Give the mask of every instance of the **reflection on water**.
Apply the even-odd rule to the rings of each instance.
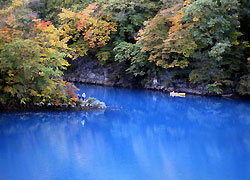
[[[245,180],[250,179],[250,103],[237,100],[228,100],[216,98],[210,98],[191,96],[184,98],[171,98],[166,94],[157,92],[79,85],[81,92],[86,92],[87,96],[94,96],[107,103],[108,107],[107,111],[89,111],[85,112],[75,111],[36,111],[0,112],[0,179],[61,179],[120,180],[143,180],[150,179],[159,180],[218,180],[222,179],[233,180]]]

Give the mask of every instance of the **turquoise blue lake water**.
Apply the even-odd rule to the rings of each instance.
[[[141,90],[82,85],[78,85],[81,93],[85,92],[88,97],[95,97],[104,102],[108,106],[107,110],[80,112],[82,111],[24,111],[0,112],[0,180],[107,180],[250,180],[250,102],[242,100],[233,100],[217,98],[193,96],[189,95],[185,98],[172,98],[165,93]]]

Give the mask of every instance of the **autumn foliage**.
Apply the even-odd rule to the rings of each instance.
[[[102,64],[106,63],[115,64],[116,70],[121,72],[121,76],[128,77],[133,80],[137,80],[143,83],[162,74],[168,74],[166,82],[173,79],[180,79],[193,85],[205,87],[210,91],[220,94],[229,89],[241,94],[250,94],[250,45],[249,41],[250,7],[249,0],[165,0],[161,1],[147,0],[114,0],[110,1],[100,0],[72,0],[68,1],[60,0],[53,1],[43,0],[37,3],[26,0],[14,0],[11,5],[7,5],[0,10],[0,84],[0,103],[15,99],[22,103],[29,102],[73,102],[75,98],[74,89],[62,77],[69,64],[67,60],[73,60],[80,56],[88,56],[92,59],[96,57]],[[46,20],[38,19],[37,14],[41,17]],[[33,11],[29,7],[33,7]]]
[[[58,98],[62,102],[70,102],[70,98],[76,98],[71,87],[68,94],[61,93],[64,89],[67,93],[70,86],[67,82],[62,79],[63,72],[69,65],[65,58],[67,54],[71,51],[67,44],[67,39],[61,38],[60,35],[60,31],[49,21],[45,21],[36,19],[32,12],[26,7],[26,1],[19,0],[15,0],[9,8],[0,11],[1,16],[0,29],[0,95],[0,103],[20,102],[25,104],[31,102],[42,103],[55,102]]]
[[[187,67],[189,63],[186,57],[189,57],[191,53],[195,46],[195,44],[189,36],[190,36],[185,28],[181,24],[182,20],[181,18],[183,14],[182,12],[183,4],[178,4],[170,8],[166,9],[159,12],[152,20],[147,22],[146,28],[139,32],[139,36],[138,41],[143,43],[142,51],[150,53],[149,61],[154,61],[159,66],[166,68],[180,67],[183,68]]]
[[[68,9],[62,9],[62,13],[59,14],[60,19],[62,24],[61,29],[63,31],[63,36],[69,38],[71,42],[70,47],[76,52],[81,55],[85,55],[89,49],[96,49],[105,46],[109,42],[111,33],[116,31],[116,24],[111,21],[111,17],[103,14],[103,8],[95,3],[91,3],[93,4],[88,5],[85,9],[79,12],[75,12]]]
[[[154,62],[159,66],[167,69],[172,68],[185,68],[189,67],[189,81],[194,84],[200,84],[205,85],[211,91],[220,94],[227,88],[236,88],[236,82],[240,80],[240,87],[237,91],[242,94],[249,94],[250,90],[249,62],[246,50],[249,49],[247,40],[247,34],[243,34],[241,31],[247,29],[245,23],[238,17],[243,15],[246,21],[249,16],[249,12],[245,7],[250,5],[246,1],[228,0],[211,1],[207,0],[186,0],[165,9],[162,9],[154,18],[147,22],[145,28],[139,32],[138,42],[143,44],[142,51],[150,55],[148,60]],[[239,79],[238,74],[244,75]],[[240,19],[242,22],[240,25]]]

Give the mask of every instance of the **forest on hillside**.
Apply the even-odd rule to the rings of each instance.
[[[75,87],[63,79],[63,72],[70,66],[69,60],[77,61],[79,57],[86,56],[98,59],[100,64],[105,64],[109,63],[118,64],[125,73],[133,78],[137,78],[143,84],[148,78],[164,70],[168,70],[173,79],[180,79],[191,84],[205,86],[208,90],[217,94],[221,94],[228,89],[233,89],[238,95],[250,95],[250,37],[249,33],[250,27],[250,0],[11,0],[1,0],[0,6],[0,103],[13,102],[23,103],[32,102],[44,103],[55,102],[62,102],[69,103],[76,100]]]

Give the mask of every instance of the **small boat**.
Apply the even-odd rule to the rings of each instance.
[[[185,97],[186,93],[180,93],[174,92],[170,92],[170,96],[175,97]]]

